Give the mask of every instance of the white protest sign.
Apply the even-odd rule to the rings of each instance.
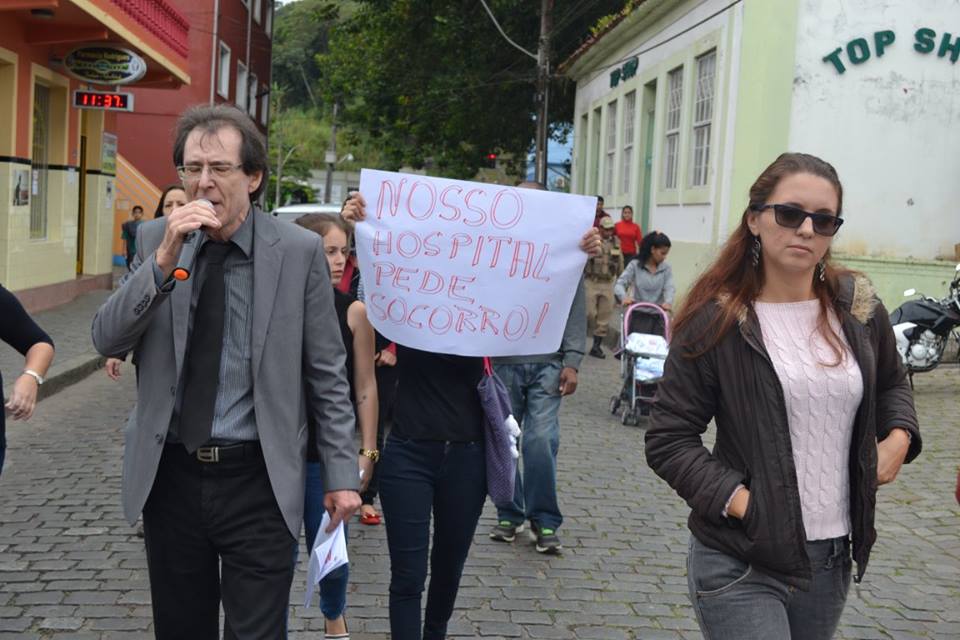
[[[367,219],[356,227],[356,243],[369,320],[380,333],[398,344],[432,352],[470,356],[532,355],[554,352],[559,348],[571,304],[587,258],[578,246],[582,235],[593,225],[595,197],[363,169],[359,189],[366,202]]]

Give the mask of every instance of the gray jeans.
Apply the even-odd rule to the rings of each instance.
[[[807,542],[806,549],[812,565],[813,577],[810,591],[801,591],[761,572],[744,562],[706,546],[691,534],[687,566],[690,597],[705,640],[829,640],[836,630],[846,600],[851,578],[851,559],[849,541],[845,538]]]

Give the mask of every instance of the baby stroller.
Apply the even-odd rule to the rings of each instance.
[[[610,398],[610,412],[614,415],[621,411],[621,424],[635,426],[639,425],[641,416],[648,415],[656,390],[656,385],[662,377],[664,364],[668,351],[670,336],[670,322],[668,314],[657,304],[640,302],[630,305],[624,312],[618,352],[621,356],[621,376],[623,383],[619,394]],[[656,312],[648,315],[658,315],[663,327],[663,335],[644,333],[630,333],[632,315],[642,313],[641,309],[648,309]]]

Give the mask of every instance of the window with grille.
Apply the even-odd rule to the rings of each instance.
[[[30,212],[30,239],[43,239],[47,237],[47,212],[48,196],[51,111],[51,92],[48,87],[37,84],[34,88],[33,123]]]
[[[236,87],[235,104],[243,110],[247,110],[248,82],[248,74],[246,66],[242,62],[238,62],[237,69],[237,78]]]
[[[607,105],[607,128],[606,151],[605,178],[605,193],[610,194],[614,192],[615,159],[616,153],[616,146],[617,104],[615,100]]]
[[[251,73],[249,81],[248,112],[251,117],[255,119],[257,107],[257,92],[258,82],[256,74]]]
[[[621,193],[629,193],[631,184],[632,174],[632,166],[634,143],[634,123],[636,104],[636,92],[631,92],[625,96],[623,115],[623,150],[621,162]]]
[[[601,142],[601,108],[597,107],[593,112],[592,129],[591,164],[591,190],[596,191],[600,190],[599,171],[600,158],[599,154]]]
[[[664,165],[663,169],[665,189],[677,189],[678,179],[679,151],[679,138],[682,108],[683,80],[683,66],[668,72],[668,85],[667,108],[665,132]]]
[[[705,186],[708,181],[714,98],[716,59],[716,50],[707,53],[697,58],[697,76],[693,123],[693,154],[691,182],[692,186]]]
[[[585,193],[588,189],[586,182],[588,160],[587,159],[588,125],[589,127],[588,114],[584,113],[580,118],[579,139],[579,147],[576,151],[577,157],[577,186],[580,193]]]
[[[231,49],[221,41],[219,44],[219,56],[218,73],[217,90],[218,94],[224,98],[229,99],[229,85],[231,61]]]
[[[270,95],[267,87],[263,86],[261,89],[261,96],[260,119],[261,123],[266,126],[268,124],[269,102]]]

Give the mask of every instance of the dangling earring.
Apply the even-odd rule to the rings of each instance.
[[[826,268],[825,264],[822,260],[817,266],[818,278],[820,282],[825,282],[825,272]]]
[[[759,267],[761,255],[761,242],[759,236],[754,236],[753,246],[751,251],[752,259],[752,264],[755,269]]]

